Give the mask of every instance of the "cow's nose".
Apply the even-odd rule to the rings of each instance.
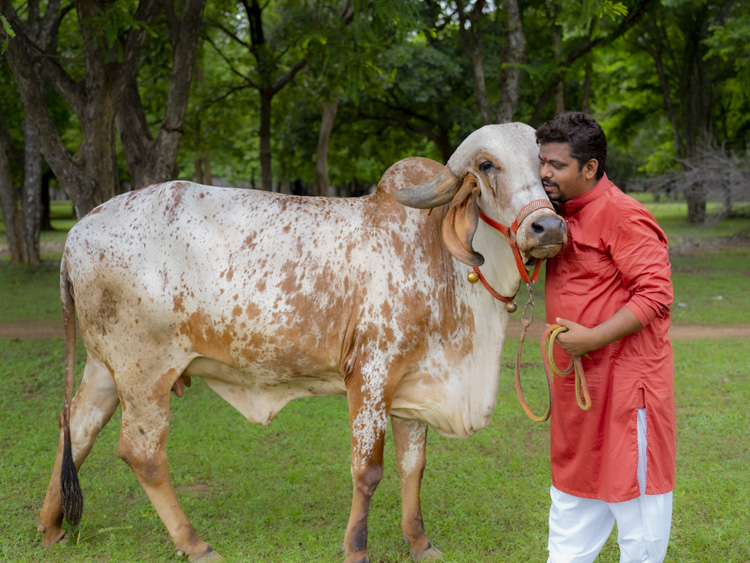
[[[543,215],[535,220],[531,225],[531,229],[537,239],[539,245],[547,245],[562,244],[566,236],[566,226],[562,218],[556,215]]]

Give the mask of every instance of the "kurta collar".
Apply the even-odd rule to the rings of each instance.
[[[556,204],[563,216],[568,216],[573,215],[579,211],[588,204],[603,195],[613,184],[608,178],[606,172],[599,181],[589,190],[583,194],[562,204]]]

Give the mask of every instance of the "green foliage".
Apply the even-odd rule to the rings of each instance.
[[[307,61],[304,70],[273,98],[272,145],[274,179],[301,183],[302,191],[313,182],[320,121],[325,104],[337,101],[338,111],[329,149],[328,170],[332,184],[372,185],[393,162],[405,156],[427,156],[443,161],[464,137],[479,126],[470,61],[462,44],[454,3],[390,0],[378,2],[325,0],[313,3],[297,0],[262,1],[265,48],[249,50],[251,30],[242,4],[224,0],[207,4],[179,160],[180,178],[194,179],[197,160],[210,159],[214,176],[242,186],[258,185],[260,109],[257,87],[266,87],[301,60]],[[700,0],[652,2],[647,15],[628,33],[613,43],[605,40],[637,6],[636,0],[586,0],[577,3],[536,0],[519,5],[527,44],[521,97],[515,119],[538,124],[555,113],[554,95],[540,108],[537,103],[561,82],[567,109],[587,109],[602,122],[610,142],[610,170],[619,184],[674,170],[683,134],[674,134],[655,65],[647,50],[656,44],[647,24],[662,30],[675,58],[675,70],[666,77],[671,93],[681,92],[680,77],[692,75],[686,58],[693,43],[703,54],[695,70],[718,69],[709,95],[717,101],[710,118],[714,144],[743,151],[750,137],[750,59],[745,48],[750,28],[746,2],[732,3],[723,14],[717,4]],[[115,61],[125,30],[142,27],[135,17],[137,1],[115,2],[94,19],[78,23],[75,10],[66,11],[59,28],[56,59],[76,81],[84,77],[82,25]],[[157,135],[167,100],[172,49],[164,13],[153,21],[141,57],[138,80],[151,133]],[[508,41],[508,15],[503,4],[486,3],[479,24],[483,32],[485,81],[492,106],[498,101],[498,78]],[[69,151],[75,153],[82,141],[76,116],[55,91],[49,96],[54,120]],[[21,147],[20,120],[24,117],[6,64],[1,67],[0,101],[13,138]],[[595,39],[603,41],[565,68],[566,58]],[[553,51],[553,23],[562,30],[559,58]],[[706,24],[703,38],[691,42],[692,32]],[[341,13],[344,5],[352,8],[351,15]],[[590,79],[590,98],[583,92]],[[179,16],[181,2],[172,6]],[[703,115],[698,108],[687,115]]]
[[[116,54],[118,62],[122,62],[123,52],[123,32],[143,28],[149,31],[151,37],[157,37],[156,31],[152,30],[143,22],[134,19],[136,4],[132,2],[113,2],[107,9],[95,9],[100,14],[82,22],[87,28],[88,32],[102,52],[106,53],[112,51]]]
[[[7,47],[11,38],[15,37],[15,33],[7,19],[0,13],[0,23],[2,23],[2,28],[4,32],[5,36],[3,39],[2,44],[0,44],[0,55],[4,54]]]

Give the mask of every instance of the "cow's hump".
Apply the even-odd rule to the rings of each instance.
[[[385,172],[377,186],[377,191],[380,192],[390,194],[400,189],[415,186],[435,176],[441,172],[444,166],[436,161],[427,158],[419,157],[411,157],[399,161],[394,164]]]

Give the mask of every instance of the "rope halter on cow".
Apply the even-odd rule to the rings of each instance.
[[[516,242],[516,235],[519,227],[528,216],[541,209],[554,209],[547,199],[539,199],[533,201],[522,208],[509,228],[505,226],[486,215],[480,208],[479,216],[484,222],[498,231],[508,240],[514,255],[518,271],[523,281],[528,284],[534,284],[538,278],[540,272],[542,260],[537,258],[532,275],[528,274],[523,257]],[[478,267],[473,267],[473,271],[468,274],[468,282],[475,283],[479,280],[494,298],[506,303],[506,310],[511,313],[517,311],[517,306],[514,302],[517,293],[509,297],[502,296],[493,288],[489,284],[481,273]]]

